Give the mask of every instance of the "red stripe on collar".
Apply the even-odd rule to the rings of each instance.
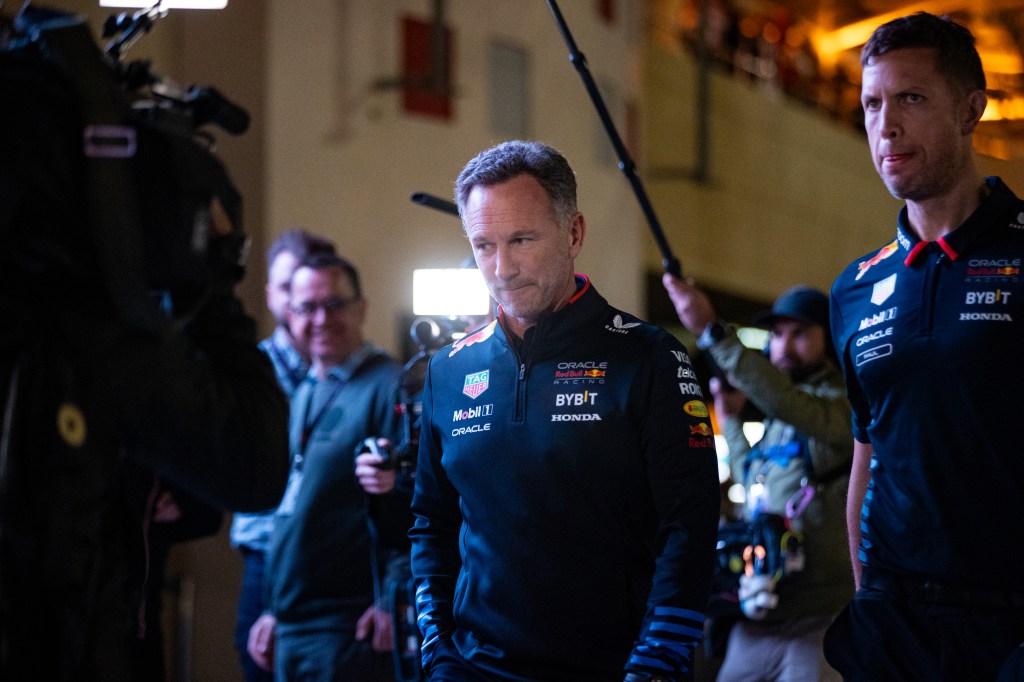
[[[910,267],[920,253],[924,251],[927,246],[930,242],[920,241],[914,245],[904,260],[904,264],[906,267]]]
[[[575,273],[575,277],[582,278],[584,281],[583,285],[579,288],[575,294],[570,298],[568,302],[569,304],[573,303],[581,297],[590,287],[590,282],[589,278],[585,275],[579,273]]]
[[[905,266],[910,267],[927,246],[934,242],[919,241],[909,252],[904,261]],[[959,255],[949,244],[943,237],[939,237],[936,242],[942,250],[952,261],[956,261]]]
[[[936,241],[945,254],[949,257],[951,261],[955,261],[958,259],[959,255],[948,243],[944,238],[945,237],[941,237]]]

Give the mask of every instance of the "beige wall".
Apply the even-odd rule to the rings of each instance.
[[[710,123],[709,184],[701,185],[682,179],[652,182],[652,193],[687,272],[707,284],[755,299],[768,300],[792,284],[803,282],[825,289],[849,261],[887,240],[900,204],[887,193],[872,168],[864,138],[835,124],[826,116],[759,86],[715,70],[711,75],[710,99],[714,114]],[[650,167],[692,168],[695,162],[695,62],[687,55],[670,55],[653,46],[648,53],[647,89],[649,116],[647,161]]]

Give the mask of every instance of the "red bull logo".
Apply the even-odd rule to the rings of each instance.
[[[484,341],[492,336],[498,321],[494,320],[486,326],[474,333],[465,337],[453,344],[453,348],[449,355],[451,357],[464,347],[470,346],[476,343]]]
[[[707,423],[703,422],[698,424],[690,427],[690,435],[692,436],[697,435],[705,437],[710,437],[713,433],[711,429]]]
[[[898,250],[898,242],[895,240],[882,248],[871,258],[858,264],[858,273],[854,280],[859,280],[870,268],[885,259],[893,255]]]
[[[605,377],[606,372],[602,370],[593,369],[591,370],[587,370],[582,373],[584,377],[590,378]]]

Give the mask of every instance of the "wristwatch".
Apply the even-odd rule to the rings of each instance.
[[[716,320],[708,324],[696,341],[697,348],[701,350],[706,350],[722,340],[726,336],[727,332],[726,327],[720,322]]]

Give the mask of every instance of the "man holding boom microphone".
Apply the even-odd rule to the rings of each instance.
[[[587,225],[576,207],[575,175],[562,155],[541,143],[514,141],[483,151],[464,168],[456,184],[456,200],[478,265],[500,310],[498,320],[433,356],[426,377],[411,535],[424,668],[432,680],[682,680],[689,674],[692,652],[699,641],[710,584],[719,507],[717,469],[708,413],[684,348],[670,335],[608,305],[585,276],[574,274],[573,262],[582,249]]]
[[[710,380],[718,420],[728,442],[731,477],[745,488],[744,520],[770,530],[756,537],[773,537],[777,529],[786,529],[800,537],[800,547],[792,551],[773,553],[764,570],[740,576],[738,595],[743,615],[731,628],[718,682],[767,679],[814,680],[821,682],[838,678],[822,657],[822,642],[827,627],[852,595],[852,580],[847,567],[845,505],[852,447],[849,441],[850,408],[842,378],[829,344],[829,297],[808,286],[793,286],[776,299],[770,310],[755,319],[770,330],[765,353],[744,346],[735,331],[719,322],[709,297],[691,281],[665,274],[662,281],[684,326],[697,337],[697,344],[728,377],[729,385],[714,377]],[[742,410],[749,400],[765,416],[763,437],[751,446],[743,432]]]

